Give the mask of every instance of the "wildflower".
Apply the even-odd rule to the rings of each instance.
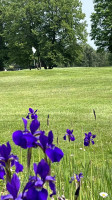
[[[97,136],[96,135],[92,135],[92,133],[91,132],[87,133],[89,134],[85,133],[84,144],[85,146],[89,146],[90,145],[90,141],[91,141],[93,145],[94,143],[93,139]]]
[[[18,130],[13,133],[12,138],[15,144],[25,149],[33,147],[36,147],[36,142],[38,138],[36,138],[34,134],[36,134],[36,132],[40,125],[40,122],[36,119],[38,118],[33,119],[30,125],[30,132],[27,128],[27,119],[23,118],[22,118],[24,125],[24,131]],[[41,133],[40,131],[38,134]]]
[[[37,116],[35,119],[33,119],[30,125],[30,130],[33,136],[35,134],[37,130],[40,126],[40,122],[37,120]]]
[[[78,174],[80,175],[74,174],[74,176],[70,178],[72,179],[68,182],[72,183],[73,181],[78,182],[80,182],[82,177],[83,177],[83,174],[82,173]]]
[[[103,192],[101,192],[100,195],[101,197],[105,198],[109,195],[107,193]]]
[[[22,118],[24,126],[24,130],[23,131],[19,130],[15,131],[12,136],[13,142],[17,145],[21,147],[21,148],[28,149],[27,154],[27,168],[30,169],[30,165],[32,153],[32,147],[37,147],[37,141],[39,138],[37,137],[41,134],[45,134],[43,133],[45,132],[39,131],[36,130],[40,127],[40,123],[37,119],[37,115],[35,115],[33,109],[29,109],[29,110],[31,114],[32,120],[30,124],[30,132],[27,128],[28,121],[26,120],[28,119]]]
[[[62,138],[65,140],[66,140],[66,137],[67,135],[70,143],[70,140],[73,141],[75,140],[75,138],[73,134],[72,135],[73,131],[74,130],[70,130],[68,129],[66,130],[67,134],[64,134],[66,135]]]
[[[50,176],[49,174],[49,170],[50,170],[49,166],[45,161],[43,158],[39,163],[38,166],[35,162],[34,164],[34,168],[35,176],[30,176],[29,181],[24,188],[22,193],[18,194],[19,193],[20,185],[20,181],[17,175],[15,174],[14,173],[10,183],[8,182],[6,186],[9,193],[8,195],[2,196],[1,195],[1,200],[6,200],[4,199],[11,200],[9,199],[14,200],[47,200],[48,196],[48,192],[47,189],[44,188],[44,185],[47,181],[49,184],[49,186],[52,191],[51,195],[50,193],[50,197],[51,197],[56,194],[55,183],[55,177]]]
[[[37,146],[36,145],[36,141],[37,141],[36,137],[35,137],[30,133],[24,133],[23,131],[19,130],[18,130],[14,132],[12,136],[13,141],[14,143],[22,148],[26,149],[29,148]]]
[[[35,148],[37,147],[37,140],[39,140],[40,135],[45,133],[43,132],[45,131],[38,130],[40,126],[40,122],[36,119],[38,118],[37,113],[36,115],[37,110],[35,111],[31,108],[29,108],[29,112],[27,118],[27,119],[23,118],[22,118],[24,126],[24,130],[19,130],[15,131],[12,135],[13,142],[17,145],[21,147],[21,148],[28,149],[27,152],[27,168],[30,169],[31,158],[32,154],[32,147]],[[28,123],[28,118],[29,120],[30,118],[30,114],[31,116],[30,131],[29,129],[28,131],[27,125]]]
[[[7,142],[7,146],[3,144],[3,145],[0,146],[0,164],[1,162],[0,169],[0,175],[1,179],[4,179],[5,173],[6,175],[7,182],[9,181],[10,183],[11,177],[11,171],[10,169],[14,164],[16,168],[15,172],[16,170],[16,173],[18,173],[22,171],[23,170],[23,166],[18,162],[18,157],[15,155],[11,154],[11,147],[9,143],[10,142]]]
[[[74,174],[74,176],[70,178],[72,179],[68,182],[72,183],[74,180],[75,182],[76,189],[75,194],[75,199],[77,199],[79,195],[80,189],[80,185],[81,179],[83,176],[83,174],[82,173],[78,174],[80,175]]]
[[[47,155],[52,162],[59,162],[62,158],[64,155],[64,154],[60,148],[56,147],[53,143],[53,135],[52,131],[49,131],[48,136],[47,136],[43,134],[41,134],[39,140],[41,142],[36,144],[42,149],[45,154],[46,155]]]
[[[54,185],[55,177],[50,176],[49,173],[50,169],[48,164],[46,163],[44,159],[43,159],[39,162],[38,166],[35,162],[34,164],[34,168],[35,176],[31,176],[29,179],[29,181],[26,186],[24,190],[29,190],[26,193],[26,200],[28,197],[28,200],[33,200],[31,199],[35,200],[39,199],[40,200],[47,200],[48,195],[48,191],[44,188],[43,188],[45,183],[48,182],[49,182],[50,189],[52,190],[52,194],[49,196],[51,197],[56,194],[55,183]]]
[[[14,173],[10,183],[8,182],[6,186],[7,189],[10,194],[3,196],[1,196],[1,200],[7,200],[5,199],[10,200],[10,199],[13,200],[18,200],[16,199],[20,200],[23,199],[21,193],[19,196],[18,194],[20,187],[20,181],[17,175],[15,174]]]
[[[30,115],[31,115],[31,119],[33,119],[37,118],[37,113],[36,115],[37,110],[34,111],[32,108],[29,108],[29,112],[27,116],[25,117],[28,119],[30,119]]]

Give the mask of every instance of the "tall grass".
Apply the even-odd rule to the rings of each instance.
[[[109,193],[107,199],[111,199],[112,193],[111,185],[112,181],[112,105],[112,68],[66,68],[64,69],[43,70],[39,71],[34,70],[30,71],[27,70],[15,72],[0,72],[0,140],[0,144],[5,143],[9,140],[12,146],[12,151],[19,156],[25,168],[24,172],[20,176],[23,187],[28,177],[26,173],[26,151],[24,150],[20,151],[20,148],[14,145],[12,141],[12,133],[16,130],[23,129],[23,126],[21,118],[26,116],[29,107],[31,107],[38,110],[38,116],[41,123],[41,129],[46,131],[53,130],[55,143],[57,142],[57,136],[59,142],[58,146],[62,149],[65,155],[62,161],[57,164],[52,164],[52,175],[56,175],[57,196],[53,198],[56,199],[58,195],[63,195],[69,200],[74,200],[75,187],[74,183],[69,183],[70,178],[74,173],[78,174],[82,171],[83,175],[79,200],[92,200],[103,199],[98,194],[103,191]],[[84,132],[88,133],[90,131],[97,135],[95,139],[95,144],[87,148],[83,146]],[[67,128],[75,130],[73,133],[76,139],[74,142],[63,141],[63,137]],[[38,162],[42,156],[38,149],[34,149],[32,162]],[[0,180],[0,191],[2,191],[5,185]],[[48,113],[50,117],[49,121],[50,123],[48,128],[47,124],[47,117]],[[96,113],[96,121],[95,119],[93,113],[93,108]]]

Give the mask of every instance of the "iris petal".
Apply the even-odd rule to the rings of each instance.
[[[75,138],[72,134],[70,137],[71,142],[72,141],[76,140],[75,139]]]
[[[7,149],[9,155],[11,152],[11,147],[9,142],[7,142]]]
[[[48,136],[48,145],[51,145],[53,141],[53,135],[52,131],[49,131]]]
[[[48,148],[45,153],[46,153],[46,154],[52,162],[59,162],[62,158],[64,155],[64,154],[61,149],[60,149],[57,147],[56,147],[53,149]]]
[[[50,193],[50,197],[51,197],[56,194],[56,189],[55,184],[51,181],[50,180],[49,185],[50,187],[53,192],[52,193],[51,195]]]
[[[12,138],[15,144],[19,146],[21,146],[21,147],[26,149],[27,147],[27,142],[23,136],[23,132],[21,130],[17,130],[19,131],[16,131],[13,133]]]
[[[42,136],[41,134],[39,139],[44,151],[45,151],[48,140],[48,137],[42,134]]]
[[[13,174],[13,176],[11,180],[11,183],[8,182],[7,185],[7,189],[11,195],[12,195],[14,199],[16,198],[20,187],[20,181],[17,175],[15,174]]]
[[[38,172],[37,169],[37,164],[35,163],[34,162],[33,167],[34,170],[36,177]]]
[[[55,178],[55,177],[50,176],[46,176],[45,182],[46,181],[56,181]]]
[[[70,136],[73,132],[73,130],[71,130],[67,129],[66,131]]]
[[[8,159],[11,151],[11,147],[9,143],[10,142],[7,142],[7,146],[3,144],[3,145],[0,146],[0,156],[3,157],[6,162],[7,162]]]
[[[93,145],[94,143],[93,139],[92,141],[91,141]]]
[[[8,199],[13,200],[13,196],[10,194],[2,196],[1,195],[1,200],[10,200]]]
[[[37,140],[36,137],[35,138],[32,134],[28,133],[29,134],[24,134],[23,137],[24,140],[26,140],[26,145],[28,148],[35,147],[35,144]]]
[[[43,158],[39,163],[37,167],[37,172],[43,180],[44,179],[45,179],[49,172],[49,166],[45,161]]]
[[[34,112],[35,111],[31,108],[29,108],[29,111],[32,115]]]
[[[34,188],[30,188],[27,193],[27,196],[28,200],[47,200],[48,194],[47,190],[43,188],[43,189],[39,191]]]
[[[35,143],[37,140],[31,133],[27,133],[23,134],[23,132],[19,130],[14,132],[12,137],[15,144],[22,147],[22,148],[27,149],[25,148],[35,147]]]
[[[89,141],[88,140],[84,140],[84,145],[87,146],[89,145]]]
[[[15,169],[16,173],[18,173],[23,171],[23,165],[16,161],[15,160],[16,171]]]
[[[6,174],[4,169],[3,166],[0,165],[0,179],[4,179],[5,174]]]
[[[66,135],[62,138],[65,140],[66,140]]]
[[[92,135],[92,133],[90,131],[88,134],[88,137],[91,137]]]
[[[92,135],[92,138],[96,138],[96,135]]]
[[[22,118],[24,124],[24,128],[26,132],[27,130],[27,120],[28,119]]]
[[[35,186],[41,188],[43,185],[43,181],[41,180],[39,180],[35,182]]]
[[[40,122],[36,119],[35,119],[31,122],[30,127],[31,132],[33,135],[38,128],[39,128],[40,124]]]

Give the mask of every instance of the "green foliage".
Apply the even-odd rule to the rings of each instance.
[[[82,66],[91,67],[96,66],[96,59],[97,55],[96,57],[96,52],[91,46],[87,45],[86,44],[83,51],[85,52],[83,53],[84,55],[82,62]]]
[[[49,0],[50,1],[44,0],[42,1],[38,0],[20,1],[15,0],[8,2],[3,0],[1,4],[2,12],[2,18],[4,21],[3,36],[7,45],[8,49],[8,55],[10,59],[9,63],[13,62],[20,65],[27,66],[32,64],[32,49],[31,51],[32,45],[36,50],[35,57],[38,63],[41,62],[43,66],[48,66],[50,67],[54,65],[56,66],[60,64],[67,65],[71,65],[80,61],[82,53],[82,46],[86,40],[86,34],[84,18],[85,16],[82,12],[82,5],[79,0],[64,0],[66,1],[60,0],[61,1]]]
[[[2,15],[3,14],[1,2],[0,3],[0,71],[4,70],[4,65],[8,58],[7,55],[7,48],[5,44],[5,40],[3,36],[3,25],[4,23]]]
[[[96,40],[95,41],[96,46],[97,45],[99,49],[106,49],[112,52],[112,1],[108,0],[94,0],[94,8],[95,12],[91,15],[92,26],[90,27],[92,28],[91,33],[92,39]]]
[[[93,49],[90,45],[85,45],[83,51],[83,58],[81,64],[81,66],[90,67],[101,67],[108,66],[112,66],[112,58],[111,60],[112,55],[111,53],[103,51],[101,52],[98,51]]]

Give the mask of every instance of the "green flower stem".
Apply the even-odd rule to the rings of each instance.
[[[80,182],[77,182],[75,183],[76,187],[75,196],[75,200],[77,200],[79,196],[80,188]]]
[[[30,169],[31,160],[32,152],[32,148],[28,148],[27,153],[27,166],[28,172]]]
[[[5,163],[6,165],[5,169],[6,173],[6,184],[9,182],[11,182],[11,174],[10,165],[10,161],[8,160],[9,161]]]

